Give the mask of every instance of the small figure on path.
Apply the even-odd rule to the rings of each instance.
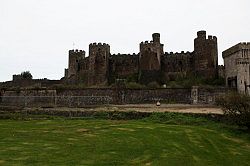
[[[156,106],[160,107],[159,106],[161,105],[160,101],[157,101]]]

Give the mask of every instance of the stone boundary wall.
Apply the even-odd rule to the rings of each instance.
[[[169,104],[173,103],[194,104],[214,104],[217,96],[222,95],[228,92],[228,89],[223,88],[215,89],[207,89],[195,87],[188,89],[147,89],[115,89],[110,88],[104,89],[92,89],[70,90],[32,90],[10,91],[0,91],[0,105],[22,106],[25,107],[85,107],[91,105],[98,105],[121,104],[137,104],[150,103],[154,104],[158,101]]]
[[[215,104],[216,98],[221,96],[225,95],[225,94],[230,92],[230,90],[225,88],[219,89],[211,89],[199,88],[198,93],[198,103],[201,104]]]

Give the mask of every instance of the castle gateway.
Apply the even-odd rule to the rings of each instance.
[[[200,76],[207,78],[214,78],[218,76],[218,61],[217,38],[214,36],[206,36],[206,31],[201,31],[197,32],[197,38],[194,39],[194,51],[190,52],[185,52],[183,51],[179,53],[168,52],[164,52],[164,45],[160,42],[160,33],[154,33],[152,36],[152,41],[140,42],[140,52],[132,54],[110,54],[110,45],[103,43],[93,43],[89,45],[89,57],[84,56],[86,54],[84,50],[69,50],[69,56],[68,69],[65,69],[65,81],[71,83],[83,83],[89,86],[94,85],[105,85],[114,83],[116,79],[125,79],[129,81],[137,82],[145,84],[152,82],[156,82],[163,84],[178,77],[183,77],[191,75]]]

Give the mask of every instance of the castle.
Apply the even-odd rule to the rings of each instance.
[[[194,51],[190,52],[185,52],[183,51],[179,53],[168,52],[164,52],[164,45],[160,42],[160,33],[154,33],[152,36],[152,41],[140,42],[140,52],[132,54],[110,54],[110,45],[103,43],[93,43],[89,45],[89,55],[87,58],[85,50],[69,50],[69,56],[68,69],[65,69],[65,75],[64,80],[69,83],[83,83],[89,86],[94,85],[105,85],[114,83],[116,79],[124,79],[145,84],[152,82],[156,82],[163,84],[180,76],[198,75],[207,78],[214,78],[218,76],[218,59],[217,38],[214,36],[207,36],[205,31],[199,31],[196,38],[194,40]]]

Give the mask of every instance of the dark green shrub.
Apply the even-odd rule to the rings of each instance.
[[[150,82],[147,86],[150,88],[160,88],[160,86],[157,82],[153,81],[155,82]]]
[[[145,86],[135,82],[130,82],[126,83],[126,88],[133,89],[144,89],[145,87]]]
[[[128,76],[126,80],[128,82],[138,82],[138,74],[133,74],[129,76]]]
[[[24,79],[32,79],[33,77],[31,73],[29,72],[31,71],[25,71],[21,73],[21,77]]]
[[[231,123],[234,123],[241,126],[245,126],[249,128],[250,128],[250,96],[240,94],[236,93],[230,93],[223,97],[219,97],[216,101],[216,104],[221,107],[222,107],[224,114]]]

